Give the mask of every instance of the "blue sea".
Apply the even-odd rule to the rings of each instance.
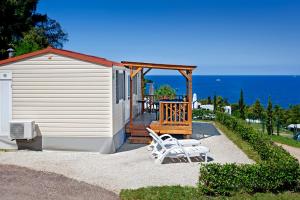
[[[265,107],[268,101],[268,97],[270,97],[274,105],[278,104],[282,107],[286,108],[290,105],[300,104],[300,76],[217,76],[193,75],[193,93],[197,93],[198,99],[206,98],[210,95],[213,99],[214,94],[227,98],[230,103],[238,102],[240,94],[240,90],[243,89],[245,102],[248,104],[253,104],[258,98]],[[186,94],[186,88],[184,76],[159,76],[149,75],[145,78],[154,81],[154,88],[156,89],[165,84],[169,85],[176,89],[177,94]]]

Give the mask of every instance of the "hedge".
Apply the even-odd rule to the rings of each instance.
[[[299,164],[297,160],[282,148],[272,143],[268,135],[264,134],[250,126],[244,121],[223,113],[216,113],[216,120],[238,135],[247,142],[257,151],[261,158],[261,162],[254,164],[227,164],[223,165],[219,164],[208,164],[200,166],[200,176],[198,185],[202,192],[211,195],[229,195],[235,192],[247,192],[251,193],[258,192],[277,192],[298,190],[300,173]]]

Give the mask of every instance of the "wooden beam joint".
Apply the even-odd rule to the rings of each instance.
[[[178,70],[186,79],[190,81],[191,79],[191,73],[189,73],[188,69],[186,73],[185,71],[180,69],[181,70]]]
[[[130,78],[133,78],[144,68],[140,67],[138,68],[137,69],[137,70],[133,72],[132,72],[130,76],[132,77]]]

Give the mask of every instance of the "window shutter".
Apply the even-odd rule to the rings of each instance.
[[[127,85],[128,89],[127,87],[127,95],[129,100],[130,98],[130,75],[127,76],[127,81],[128,81]]]
[[[116,71],[116,102],[118,105],[119,101],[119,73],[117,69]]]
[[[123,98],[125,101],[126,97],[126,77],[125,79],[126,75],[125,71],[123,71],[123,82],[122,80],[123,86]]]

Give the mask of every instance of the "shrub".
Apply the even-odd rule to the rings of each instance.
[[[273,144],[268,136],[258,131],[249,125],[244,121],[223,113],[216,113],[216,120],[225,125],[229,129],[240,136],[243,140],[247,141],[260,156],[262,161],[255,164],[227,164],[223,165],[219,164],[209,164],[201,166],[200,171],[199,187],[203,193],[217,195],[215,194],[229,195],[235,192],[247,192],[251,193],[256,192],[278,192],[290,190],[296,190],[298,186],[300,173],[298,161],[287,152],[283,148]]]
[[[193,120],[211,120],[215,119],[215,114],[212,114],[214,113],[210,111],[205,109],[193,109]]]

